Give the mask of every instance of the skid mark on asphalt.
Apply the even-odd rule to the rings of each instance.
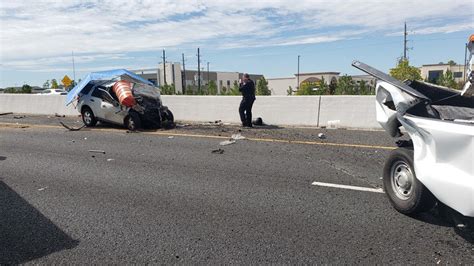
[[[369,192],[380,193],[386,193],[380,188],[374,188],[362,187],[356,186],[344,185],[329,183],[317,182],[313,182],[312,185],[316,186],[327,187],[345,189],[352,190]]]
[[[296,144],[311,145],[326,146],[339,147],[352,148],[373,149],[392,150],[396,149],[395,147],[375,145],[356,144],[344,143],[338,143],[324,142],[314,141],[292,140],[281,139],[267,138],[258,138],[248,137],[247,140],[259,142],[270,142],[277,143]],[[212,135],[198,134],[177,133],[171,132],[149,132],[143,131],[142,134],[150,135],[171,136],[192,137],[196,138],[219,139],[229,139],[229,137]],[[63,126],[44,125],[28,124],[2,123],[0,123],[0,128],[19,128],[22,126],[28,126],[28,128],[54,128],[63,129]],[[125,132],[125,129],[97,128],[93,129],[89,128],[85,131],[117,132]]]

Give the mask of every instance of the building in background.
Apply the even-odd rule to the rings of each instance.
[[[180,94],[183,93],[183,88],[195,90],[197,89],[199,79],[197,70],[190,70],[182,71],[180,63],[174,62],[176,63],[166,63],[164,67],[163,64],[159,64],[157,68],[131,70],[135,73],[159,86],[165,85],[174,85],[176,93]],[[207,86],[210,81],[214,81],[217,86],[218,94],[222,93],[224,86],[227,90],[232,87],[234,83],[239,81],[242,77],[243,73],[237,72],[209,71],[203,70],[200,73],[201,86]],[[259,74],[250,74],[250,78],[256,82],[259,79],[264,76]]]
[[[295,74],[294,77],[271,78],[267,79],[268,81],[268,86],[272,93],[272,95],[288,95],[290,87],[293,92],[296,92],[297,88],[302,85],[306,83],[317,84],[324,80],[327,85],[338,81],[340,77],[340,72],[312,72],[308,73],[299,73],[299,86],[298,83],[298,74]],[[369,75],[353,75],[352,78],[356,84],[360,84],[361,81],[365,81],[369,87],[375,87],[376,79]]]
[[[420,66],[421,75],[423,79],[431,83],[436,83],[440,76],[442,76],[446,71],[450,70],[453,74],[455,82],[464,82],[465,65],[453,64],[447,64],[441,63],[439,64],[428,64]]]

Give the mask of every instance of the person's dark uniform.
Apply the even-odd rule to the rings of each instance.
[[[243,97],[239,107],[239,112],[242,123],[242,125],[248,127],[252,127],[252,107],[255,100],[256,99],[255,94],[255,86],[254,82],[250,79],[249,79],[243,83],[241,83],[239,87],[239,91],[241,92]]]

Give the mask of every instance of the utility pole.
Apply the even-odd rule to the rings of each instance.
[[[72,50],[72,57],[73,73],[73,84],[75,87],[76,83],[75,68],[74,56],[74,52]]]
[[[406,23],[405,21],[404,28],[404,53],[403,60],[407,60],[407,34],[408,36],[407,32],[407,28]]]
[[[299,84],[300,72],[300,55],[298,55],[297,71],[297,90],[299,90],[300,82]]]
[[[200,60],[200,48],[197,49],[198,65],[198,93],[202,92],[201,91],[201,77]]]
[[[466,82],[467,66],[468,64],[467,59],[468,43],[466,43],[465,46],[465,50],[464,65],[464,71],[463,75],[464,79],[464,82]]]
[[[209,70],[209,66],[210,62],[207,62],[207,83],[209,86],[210,79]]]
[[[182,63],[183,67],[182,84],[182,88],[183,94],[185,94],[186,86],[186,77],[185,60],[184,53],[182,53]]]
[[[163,53],[162,57],[163,63],[163,71],[164,81],[164,85],[167,85],[166,76],[166,58],[165,49],[163,49]]]

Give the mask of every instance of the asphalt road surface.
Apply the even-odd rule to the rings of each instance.
[[[448,220],[438,215],[436,210],[412,218],[398,213],[391,207],[383,193],[314,186],[314,181],[376,189],[382,187],[380,178],[384,161],[394,145],[384,132],[286,128],[270,127],[240,130],[234,126],[191,125],[169,131],[128,133],[124,130],[108,126],[71,132],[57,125],[57,118],[22,118],[2,117],[0,121],[0,263],[80,264],[101,263],[267,264],[274,263],[352,263],[431,263],[472,263],[474,259],[473,230],[456,230]],[[219,146],[220,142],[237,132],[248,138],[227,146]],[[324,141],[316,138],[321,131],[328,137]],[[69,123],[75,123],[78,118],[63,118]],[[211,153],[221,148],[223,153]]]

